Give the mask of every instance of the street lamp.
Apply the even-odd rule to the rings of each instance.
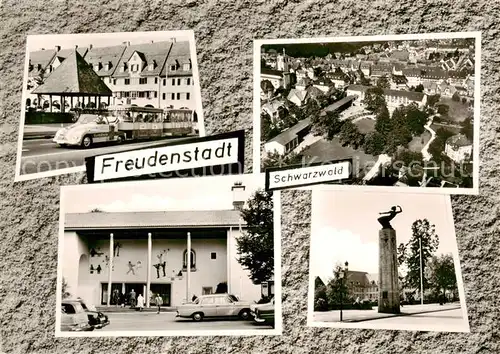
[[[347,275],[348,269],[348,262],[346,261],[344,265],[345,266],[343,270],[342,267],[339,273],[340,281],[340,322],[344,321],[343,320],[343,293],[344,281]]]

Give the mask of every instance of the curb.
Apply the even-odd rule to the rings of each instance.
[[[344,320],[343,322],[355,323],[369,321],[379,320],[389,318],[397,317],[401,317],[417,315],[429,313],[448,311],[453,310],[460,309],[460,305],[459,307],[448,308],[444,308],[435,310],[430,310],[412,313],[389,314],[385,316],[377,318],[368,318],[356,320]]]

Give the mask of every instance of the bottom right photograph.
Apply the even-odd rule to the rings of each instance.
[[[329,187],[329,189],[314,189],[312,193],[310,268],[308,307],[308,326],[321,327],[408,330],[453,332],[470,332],[450,198],[444,195],[385,192],[349,191]]]

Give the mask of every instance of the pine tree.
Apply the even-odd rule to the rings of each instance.
[[[249,277],[255,285],[271,279],[274,273],[274,233],[272,192],[268,192],[261,190],[257,190],[247,202],[247,206],[241,210],[241,216],[246,224],[246,228],[240,236],[236,238],[237,253],[238,255],[237,261],[246,269],[250,271]]]

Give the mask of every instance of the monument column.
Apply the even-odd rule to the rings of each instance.
[[[392,313],[396,314],[400,312],[399,281],[398,275],[397,250],[396,231],[393,229],[381,229],[379,232],[379,285],[378,308],[378,313]]]

